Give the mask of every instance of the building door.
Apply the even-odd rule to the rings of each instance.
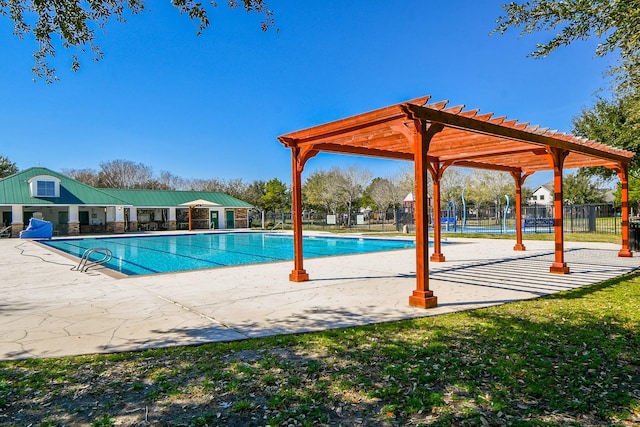
[[[34,213],[35,212],[24,212],[23,219],[23,223],[24,225],[28,225],[29,224],[29,220],[33,217]]]
[[[227,210],[229,211],[226,211],[226,224],[225,228],[229,229],[234,228],[235,228],[235,212],[231,210]]]
[[[214,210],[211,210],[210,213],[210,228],[213,229],[219,229],[219,224],[218,211]]]
[[[89,212],[87,211],[79,211],[79,223],[82,225],[88,225],[89,223]]]
[[[0,225],[7,226],[11,225],[12,221],[12,212],[3,212],[2,217],[2,224]]]
[[[58,224],[55,228],[58,233],[64,234],[68,234],[68,212],[66,211],[59,211],[58,214]]]

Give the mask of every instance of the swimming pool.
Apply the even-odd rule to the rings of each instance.
[[[290,260],[293,260],[293,236],[270,233],[236,233],[230,232],[156,236],[67,239],[59,239],[40,242],[80,258],[86,249],[99,247],[110,249],[114,257],[106,266],[118,272],[129,275],[151,274]],[[303,250],[305,258],[323,257],[400,249],[415,248],[415,242],[410,240],[399,240],[305,236],[303,240]]]

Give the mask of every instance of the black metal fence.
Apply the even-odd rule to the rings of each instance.
[[[340,230],[365,231],[384,231],[413,232],[415,228],[414,215],[412,209],[398,209],[385,212],[366,211],[362,212],[329,214],[316,212],[303,212],[303,229],[335,231]],[[496,204],[498,203],[460,207],[450,204],[440,212],[442,232],[453,233],[515,234],[515,207]],[[564,206],[564,231],[571,233],[598,233],[619,234],[621,230],[621,222],[620,209],[610,204],[586,204]],[[522,208],[523,223],[523,233],[552,233],[554,224],[553,213],[553,205],[527,205]],[[291,213],[266,213],[264,219],[264,229],[292,229]],[[250,217],[253,228],[262,228],[262,217],[260,213],[255,213]],[[433,227],[433,208],[428,215],[430,227]]]
[[[342,230],[365,231],[402,231],[403,224],[410,224],[413,228],[413,214],[409,220],[405,218],[401,219],[396,216],[404,212],[390,210],[386,212],[353,213],[351,216],[346,212],[342,212],[335,214],[315,213],[303,213],[303,228],[311,230],[322,230],[333,231]],[[292,229],[292,221],[290,213],[267,213],[264,217],[264,229],[270,230],[287,229]],[[254,213],[250,218],[250,223],[253,228],[262,228],[262,217],[260,213]]]

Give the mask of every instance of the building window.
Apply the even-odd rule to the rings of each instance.
[[[31,197],[54,198],[60,197],[60,180],[55,177],[51,176],[42,175],[31,178],[28,182],[29,184]]]
[[[55,197],[55,182],[51,181],[37,181],[37,197]]]
[[[539,200],[544,200],[544,195],[540,195],[539,198]]]
[[[531,199],[535,201],[537,198],[537,196],[536,195],[532,195]]]

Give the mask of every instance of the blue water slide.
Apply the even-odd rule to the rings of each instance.
[[[32,218],[29,220],[29,224],[27,228],[19,233],[19,237],[25,239],[46,238],[51,239],[53,231],[53,225],[51,222],[42,220],[36,218]]]

